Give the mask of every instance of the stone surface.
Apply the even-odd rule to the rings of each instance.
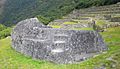
[[[113,17],[112,19],[111,17],[111,22],[120,22],[120,17]]]
[[[92,57],[97,54],[107,50],[107,48],[104,42],[103,41],[102,37],[97,32],[93,31],[80,31],[72,30],[56,29],[46,26],[39,22],[37,18],[30,18],[32,19],[27,19],[22,21],[18,23],[14,29],[11,38],[12,36],[12,48],[13,48],[17,51],[28,56],[30,56],[35,59],[39,59],[48,61],[52,61],[52,62],[61,64],[74,63],[86,60],[88,58]]]

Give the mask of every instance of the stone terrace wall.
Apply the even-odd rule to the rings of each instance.
[[[107,50],[107,48],[104,43],[102,38],[97,32],[93,31],[80,31],[70,30],[58,29],[54,29],[50,27],[46,26],[41,23],[35,18],[31,18],[20,22],[14,29],[12,35],[12,46],[15,50],[33,58],[38,59],[44,60],[51,61],[55,63],[61,63],[59,64],[69,63],[73,63],[82,61],[87,58],[89,58],[97,54],[98,53],[102,52],[106,50]]]

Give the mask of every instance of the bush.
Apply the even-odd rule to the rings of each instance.
[[[10,36],[12,28],[4,26],[5,25],[0,24],[0,39],[5,38],[5,37]]]
[[[0,24],[0,31],[4,30],[6,27],[4,25]]]
[[[51,21],[50,18],[48,18],[41,16],[37,16],[37,17],[42,23],[46,25]]]

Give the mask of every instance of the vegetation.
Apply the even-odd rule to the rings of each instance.
[[[75,22],[65,22],[62,24],[78,24]]]
[[[68,14],[70,12],[75,9],[86,8],[86,7],[95,6],[106,5],[116,3],[120,1],[118,0],[63,0],[65,1],[61,0],[53,0],[55,1],[51,0],[6,0],[5,4],[4,5],[4,11],[1,16],[0,14],[0,22],[5,25],[7,26],[11,26],[24,19],[30,18],[33,17],[38,17],[41,21],[42,22],[46,24],[47,24],[51,21],[58,18],[62,18],[64,14],[65,15]]]
[[[62,16],[65,15],[72,11],[74,9],[87,8],[85,7],[95,6],[106,5],[118,2],[120,0],[63,0],[41,0],[7,0],[5,4],[4,12],[0,16],[0,21],[2,24],[0,24],[0,69],[97,69],[103,67],[104,67],[107,69],[119,69],[120,67],[120,36],[119,38],[120,32],[120,27],[111,28],[105,29],[107,31],[99,33],[103,36],[108,47],[108,51],[107,51],[96,56],[85,61],[81,62],[77,64],[64,64],[58,65],[47,61],[39,60],[35,60],[30,57],[24,56],[24,55],[17,52],[11,47],[11,38],[9,37],[12,29],[11,27],[6,27],[9,26],[11,26],[24,19],[34,17],[38,17],[38,19],[42,22],[47,25],[49,22],[55,19],[63,17],[64,18],[66,18]],[[96,21],[98,26],[102,26],[107,22],[103,20],[102,20],[98,20]],[[90,28],[74,28],[74,30],[96,30],[96,26],[94,29]],[[77,20],[74,20],[71,22],[66,22],[63,24],[75,24],[81,21]],[[63,26],[55,25],[50,25],[51,27],[56,28],[60,28]],[[117,17],[120,15],[114,15]],[[4,25],[2,25],[3,23]],[[4,26],[5,24],[6,26]]]
[[[106,20],[96,20],[96,24],[100,26],[102,26],[106,24],[107,23]]]
[[[0,31],[4,30],[6,27],[4,25],[0,24]]]
[[[93,28],[74,28],[74,30],[92,30],[93,32]]]
[[[37,17],[40,21],[46,25],[50,22],[50,19],[46,17],[41,16],[37,16]]]
[[[48,25],[51,26],[53,28],[61,28],[61,26],[57,25]]]
[[[5,25],[0,24],[0,39],[2,39],[8,36],[10,36],[12,29],[12,28],[4,26]]]
[[[109,49],[108,50],[108,51],[93,58],[89,59],[86,61],[84,61],[78,64],[71,64],[59,65],[55,64],[45,61],[37,60],[39,61],[34,60],[30,57],[27,57],[17,52],[13,49],[11,47],[11,43],[10,38],[11,37],[0,40],[0,67],[2,69],[20,69],[18,68],[23,69],[91,69],[103,67],[103,66],[107,68],[108,69],[119,69],[120,65],[120,36],[119,38],[120,31],[120,27],[115,27],[117,28],[111,28],[107,29],[107,32],[100,33],[102,34],[104,38],[107,43]],[[109,60],[109,58],[112,58],[112,60]]]

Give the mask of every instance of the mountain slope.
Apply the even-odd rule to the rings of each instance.
[[[2,14],[5,2],[7,1],[5,0],[0,0],[0,16]]]
[[[33,17],[37,16],[41,21],[47,24],[48,23],[52,20],[57,19],[55,18],[59,18],[64,15],[69,13],[70,12],[74,9],[84,8],[85,7],[94,6],[105,5],[115,3],[119,1],[120,0],[108,0],[110,1],[106,0],[53,0],[55,1],[51,0],[6,0],[5,2],[3,11],[4,11],[0,17],[0,23],[4,24],[5,25],[10,26],[15,24],[20,21],[24,19]]]

